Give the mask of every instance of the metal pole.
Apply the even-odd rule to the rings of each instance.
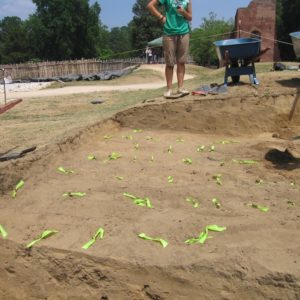
[[[4,68],[0,70],[3,71],[3,78],[4,92],[4,102],[6,106],[6,92],[5,77],[5,69]]]

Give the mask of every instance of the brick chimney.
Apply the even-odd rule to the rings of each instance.
[[[274,41],[276,38],[276,0],[254,0],[250,2],[247,8],[239,8],[236,13],[235,20],[235,28],[236,32],[235,37],[255,37],[257,38],[262,37],[262,43],[261,48],[264,49],[268,47],[271,49],[267,53],[262,56],[260,61],[265,62],[270,62],[278,60],[278,51]]]

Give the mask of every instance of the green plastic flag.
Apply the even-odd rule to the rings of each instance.
[[[69,193],[65,193],[64,192],[63,197],[83,197],[87,194],[84,192],[67,192]]]
[[[182,138],[178,138],[177,137],[176,142],[182,142],[180,143],[184,142],[184,139]]]
[[[20,180],[17,184],[12,192],[12,196],[14,199],[17,195],[18,190],[19,190],[24,186],[25,182],[22,180]]]
[[[89,155],[88,158],[88,160],[92,161],[90,160],[96,160],[96,157],[93,155]]]
[[[211,145],[209,150],[207,151],[212,152],[216,151],[215,150],[215,146],[213,145]]]
[[[218,143],[223,144],[223,145],[235,143],[239,143],[239,141],[225,140],[221,140],[223,141],[219,141]]]
[[[4,240],[6,238],[8,234],[7,232],[1,224],[0,225],[0,234]]]
[[[168,246],[168,242],[166,240],[159,238],[154,238],[150,237],[143,233],[141,233],[137,236],[142,239],[151,241],[158,242],[164,247],[162,248],[166,248]]]
[[[49,237],[59,232],[55,230],[47,230],[45,231],[36,239],[29,243],[26,247],[26,248],[30,248],[34,245],[40,241]]]
[[[219,209],[220,207],[221,209],[221,204],[217,198],[213,198],[212,201],[212,202],[215,206],[215,207]]]
[[[221,182],[222,175],[220,174],[216,174],[215,176],[214,174],[212,178],[216,180],[216,182],[218,185],[222,185],[222,180]]]
[[[106,140],[108,140],[112,138],[113,137],[109,135],[105,135],[103,138]]]
[[[167,180],[168,178],[168,183],[173,183],[174,182],[174,178],[172,176],[168,176]]]
[[[264,183],[265,182],[261,179],[256,179],[255,183],[258,185],[260,185]]]
[[[67,174],[72,174],[75,172],[72,170],[67,170],[65,169],[61,166],[60,168],[59,166],[57,170],[62,173]]]
[[[121,155],[115,152],[112,152],[109,156],[108,154],[108,159],[111,160],[116,160],[122,157],[121,156]]]
[[[226,227],[221,227],[217,225],[207,225],[204,230],[204,231],[200,233],[198,237],[194,238],[191,238],[185,241],[186,244],[193,244],[197,243],[204,244],[205,242],[209,237],[209,231],[221,232],[226,230]]]
[[[171,144],[168,149],[168,153],[170,154],[173,153],[173,148]]]
[[[197,200],[192,197],[188,197],[187,196],[186,201],[192,204],[194,208],[198,208],[199,206],[199,204]]]
[[[123,193],[123,195],[134,200],[138,198],[137,197],[128,193]]]
[[[141,133],[143,131],[140,129],[134,129],[133,132],[136,133]]]
[[[268,212],[269,210],[269,208],[258,204],[252,203],[248,204],[249,207],[250,205],[250,207],[258,209],[263,212]]]
[[[116,176],[116,179],[120,180],[120,181],[124,179],[124,177],[122,176]]]
[[[184,164],[191,165],[192,163],[192,159],[188,158],[186,158],[182,160]]]
[[[123,193],[123,196],[127,197],[133,200],[133,203],[139,206],[150,208],[154,208],[153,207],[149,198],[147,197],[142,198],[138,197],[135,196],[128,193]]]
[[[253,164],[257,164],[258,162],[259,161],[251,160],[234,160],[236,159],[232,160],[234,163],[242,164],[246,164],[250,165]]]
[[[201,146],[198,146],[196,150],[198,151],[196,152],[203,152],[205,148],[205,146],[203,145],[199,145]]]
[[[105,232],[103,228],[100,227],[90,241],[83,245],[82,248],[86,250],[90,248],[96,241],[98,238],[98,240],[102,240],[104,237],[104,232]]]

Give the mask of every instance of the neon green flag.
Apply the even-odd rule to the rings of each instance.
[[[198,208],[199,206],[199,204],[197,200],[192,197],[188,197],[187,196],[186,201],[191,203],[192,204],[194,208]]]
[[[96,160],[96,157],[93,155],[89,155],[88,158],[88,160],[93,161],[91,160]]]
[[[1,224],[0,225],[0,234],[4,240],[6,238],[8,234],[7,232]]]
[[[154,238],[150,237],[143,233],[141,233],[137,236],[142,239],[151,241],[158,242],[164,247],[162,248],[166,248],[168,246],[168,242],[166,240],[159,238]]]
[[[75,172],[72,170],[68,170],[64,169],[61,165],[60,168],[59,166],[57,170],[62,173],[67,174],[72,174]]]
[[[234,160],[236,159],[232,160],[234,163],[243,164],[249,164],[249,165],[253,164],[257,164],[258,162],[259,161],[251,160]]]
[[[105,232],[103,228],[100,227],[90,241],[83,245],[82,248],[86,250],[90,248],[96,241],[97,239],[102,240],[104,237],[104,232]]]
[[[205,148],[205,145],[201,145],[197,147],[196,151],[199,152],[203,152]]]
[[[128,193],[123,193],[123,196],[127,197],[133,200],[133,203],[139,206],[150,208],[154,208],[153,207],[149,198],[145,197],[143,198],[137,197]]]
[[[19,190],[24,186],[25,182],[22,180],[20,180],[17,184],[12,192],[12,196],[14,199],[17,195],[18,190]]]
[[[29,243],[26,247],[26,248],[30,248],[34,245],[40,241],[49,237],[59,232],[55,230],[47,230],[45,231],[36,239]]]
[[[182,160],[184,164],[191,165],[192,163],[192,159],[188,158],[186,158]]]
[[[213,204],[217,207],[215,208],[219,208],[217,209],[221,208],[221,204],[219,200],[217,198],[213,198],[212,200]]]
[[[209,237],[209,231],[221,232],[226,230],[226,227],[221,227],[217,225],[207,225],[205,228],[205,230],[199,234],[199,236],[195,238],[191,238],[185,241],[186,244],[193,244],[197,243],[204,244],[205,242]]]
[[[168,176],[167,180],[168,178],[168,183],[173,183],[174,181],[174,180],[173,176]]]
[[[248,204],[249,207],[250,205],[250,207],[258,209],[263,212],[268,212],[269,210],[269,208],[258,204],[252,203]]]
[[[215,176],[214,174],[212,178],[216,180],[216,182],[218,185],[222,185],[222,180],[221,182],[222,175],[220,174],[216,174]]]

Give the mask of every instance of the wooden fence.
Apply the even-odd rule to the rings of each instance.
[[[85,75],[99,73],[105,71],[109,71],[120,70],[128,67],[137,65],[146,62],[142,59],[138,58],[133,59],[129,59],[101,60],[95,59],[51,62],[29,63],[9,65],[0,65],[0,69],[5,69],[5,76],[11,76],[13,80],[23,79],[24,80],[32,78],[42,78],[59,77],[74,74],[80,74]]]

